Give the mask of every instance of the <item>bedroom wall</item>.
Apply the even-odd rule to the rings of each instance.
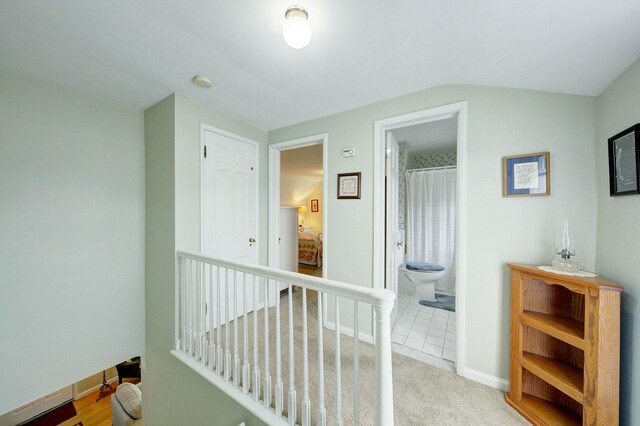
[[[323,232],[322,214],[323,204],[322,184],[323,180],[323,144],[317,144],[309,146],[280,151],[280,206],[295,207],[306,206],[308,212],[301,216],[305,226],[313,226],[313,232],[318,233]],[[319,199],[319,212],[311,212],[311,199]]]
[[[609,197],[609,188],[607,139],[640,121],[640,61],[637,61],[607,88],[598,99],[598,121],[596,146],[598,197],[597,272],[624,287],[624,292],[621,296],[621,319],[620,424],[625,425],[640,425],[640,407],[637,403],[640,397],[640,265],[637,261],[640,250],[640,195]]]
[[[304,217],[304,226],[313,226],[313,233],[323,233],[323,226],[322,213],[324,205],[323,198],[323,194],[322,181],[320,181],[315,187],[308,197],[306,201],[306,205],[308,210]],[[318,199],[318,212],[311,212],[311,199]]]
[[[306,176],[289,174],[282,174],[280,191],[281,199],[281,206],[306,206],[308,211],[303,215],[304,221],[304,226],[313,226],[313,232],[320,233],[322,230],[322,178],[315,175],[310,175]],[[311,199],[319,199],[319,212],[311,213]]]
[[[594,143],[595,127],[595,98],[522,90],[473,86],[441,86],[330,116],[271,131],[268,142],[273,143],[325,132],[329,134],[329,193],[325,194],[324,209],[329,211],[327,268],[330,278],[368,287],[372,286],[373,185],[373,121],[464,100],[469,102],[468,153],[468,207],[465,238],[467,249],[466,360],[467,374],[493,384],[508,377],[509,321],[509,273],[505,262],[550,263],[553,254],[556,224],[564,212],[573,213],[575,233],[580,236],[577,249],[588,268],[594,268],[595,258],[596,195]],[[502,198],[501,157],[507,155],[537,152],[551,150],[551,196],[513,199]],[[358,200],[336,200],[336,173],[362,171],[362,198]],[[358,155],[347,158],[341,157],[341,147],[354,146]],[[344,311],[343,318],[350,318],[349,311]]]
[[[0,415],[131,357],[144,354],[144,132],[143,113],[54,84],[0,68],[0,300]]]
[[[261,159],[260,168],[260,231],[258,239],[265,242],[260,246],[260,263],[266,263],[266,175],[266,132],[241,122],[179,95],[172,95],[145,111],[147,249],[146,254],[146,304],[147,308],[146,347],[146,367],[142,374],[145,385],[143,404],[145,424],[158,425],[192,424],[197,425],[211,424],[213,418],[217,424],[235,425],[244,421],[247,426],[263,424],[214,386],[170,354],[174,344],[175,250],[199,251],[200,239],[199,207],[200,123],[204,123],[259,142]]]

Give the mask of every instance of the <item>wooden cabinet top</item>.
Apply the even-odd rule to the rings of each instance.
[[[589,278],[572,276],[548,272],[538,269],[538,265],[529,265],[512,263],[508,263],[508,265],[512,270],[516,270],[543,278],[543,280],[553,284],[554,282],[561,283],[570,283],[575,285],[595,288],[604,290],[623,292],[623,287],[598,276],[598,277]]]

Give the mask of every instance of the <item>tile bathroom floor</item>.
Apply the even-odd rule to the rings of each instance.
[[[456,358],[456,317],[455,312],[420,305],[418,299],[406,294],[399,293],[397,319],[392,330],[392,342],[417,351],[439,358],[454,362]]]

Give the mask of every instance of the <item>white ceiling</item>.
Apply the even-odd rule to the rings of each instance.
[[[441,84],[460,83],[525,88],[595,96],[640,56],[640,0],[510,0],[409,0],[398,2],[355,0],[346,1],[156,0],[0,0],[0,65],[134,107],[146,108],[174,91],[202,101],[234,117],[268,130],[345,110]],[[299,51],[287,47],[280,36],[284,12],[292,3],[301,3],[309,12],[314,37],[308,47]],[[201,90],[189,81],[194,74],[206,74],[214,80],[214,89]]]
[[[318,181],[322,181],[323,171],[323,148],[322,144],[305,147],[281,151],[281,174],[285,175],[307,176]]]
[[[412,152],[421,152],[425,151],[442,152],[451,152],[456,151],[457,145],[457,117],[453,117],[447,119],[400,128],[391,131],[397,142],[406,142],[408,150]]]

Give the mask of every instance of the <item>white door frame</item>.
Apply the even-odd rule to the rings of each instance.
[[[327,278],[327,259],[326,255],[328,238],[328,210],[327,206],[328,196],[328,134],[324,133],[271,144],[269,146],[269,183],[268,185],[269,213],[268,266],[278,268],[278,246],[280,198],[280,152],[282,151],[321,144],[323,145],[323,182],[322,186],[323,190],[322,222],[323,230],[323,263],[322,268],[323,278]]]
[[[374,196],[373,235],[374,239],[373,262],[373,281],[374,288],[384,288],[385,246],[384,224],[385,216],[385,144],[387,131],[403,127],[437,121],[457,116],[457,173],[456,264],[456,303],[457,335],[456,368],[457,374],[464,376],[465,364],[465,323],[466,253],[465,243],[467,191],[467,147],[468,101],[460,102],[402,115],[374,121]]]
[[[259,228],[260,196],[259,184],[260,180],[259,175],[260,151],[258,142],[247,138],[242,137],[224,130],[215,127],[202,122],[200,124],[200,148],[199,152],[200,164],[200,250],[202,254],[204,241],[203,216],[204,197],[203,190],[204,151],[205,139],[205,131],[208,131],[255,146],[255,151],[256,157],[254,157],[256,178],[255,180],[256,208],[255,222],[256,258],[256,265],[260,264],[260,230]],[[214,155],[214,150],[212,149],[207,154]]]

